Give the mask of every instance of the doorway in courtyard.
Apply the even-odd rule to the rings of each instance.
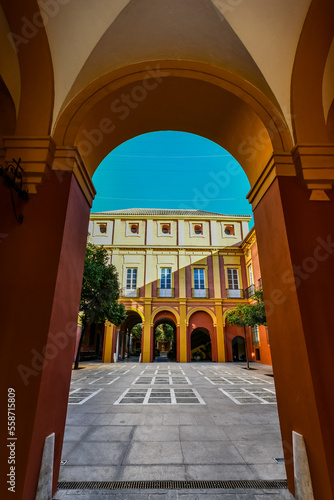
[[[212,361],[212,347],[210,335],[209,331],[205,328],[198,327],[191,334],[191,361]]]
[[[242,361],[246,361],[246,355],[245,340],[242,336],[237,336],[233,338],[232,343],[232,349],[233,361],[235,362]]]
[[[155,322],[153,330],[153,346],[152,351],[153,361],[175,361],[177,358],[177,342],[176,323],[170,318],[166,317],[162,318]]]
[[[141,353],[142,324],[142,318],[137,312],[130,310],[127,313],[127,317],[123,324],[116,330],[116,337],[115,352],[116,360],[120,361],[124,360],[139,361]]]

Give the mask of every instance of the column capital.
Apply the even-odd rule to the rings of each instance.
[[[72,171],[74,174],[90,206],[92,206],[92,203],[96,194],[96,191],[92,181],[84,163],[77,149],[78,148],[60,147],[56,147],[54,155],[54,160],[52,166],[52,170],[57,171],[59,174],[61,183],[61,172],[68,171]]]
[[[334,182],[334,144],[297,144],[293,150],[292,155],[296,168],[297,174],[307,188],[311,190],[310,200],[324,201],[328,201],[329,198],[325,191],[333,188]]]
[[[17,160],[21,157],[21,165],[23,169],[23,187],[31,194],[37,194],[37,187],[49,178],[50,172],[52,170],[56,171],[60,182],[62,182],[62,172],[67,171],[73,172],[88,202],[91,206],[96,193],[93,183],[82,159],[76,148],[57,147],[51,136],[39,137],[24,137],[8,136],[4,138],[4,148],[0,151],[0,155],[7,163],[12,162],[13,158]]]
[[[249,192],[247,198],[252,205],[253,211],[277,176],[296,176],[296,168],[291,153],[280,153],[278,154],[273,154],[268,161],[261,174],[256,181]]]

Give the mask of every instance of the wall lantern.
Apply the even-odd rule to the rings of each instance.
[[[21,224],[23,220],[23,214],[17,215],[14,197],[14,193],[15,191],[18,197],[24,200],[29,200],[29,195],[27,190],[22,190],[23,180],[23,170],[20,165],[21,159],[21,158],[17,161],[13,158],[13,163],[9,163],[7,167],[2,167],[0,164],[0,175],[2,178],[4,187],[10,189],[11,200],[15,218]]]

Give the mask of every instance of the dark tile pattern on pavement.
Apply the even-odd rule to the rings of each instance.
[[[83,364],[83,369],[73,373],[62,457],[68,463],[60,468],[60,481],[196,480],[285,479],[284,464],[276,463],[274,459],[283,457],[273,380],[267,376],[272,369],[263,365],[255,365],[256,370],[249,375],[242,364],[193,363],[187,364],[170,363],[152,364],[127,363],[107,364],[92,362]],[[68,500],[82,498],[124,500],[202,500],[279,500],[292,498],[287,490],[229,490],[112,491],[60,490],[54,498]]]

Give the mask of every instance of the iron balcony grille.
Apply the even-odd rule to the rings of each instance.
[[[192,298],[209,298],[209,289],[207,288],[192,288]]]
[[[135,298],[139,297],[139,288],[132,289],[122,288],[120,291],[120,296],[124,298],[130,297],[129,298],[134,297]]]
[[[175,296],[175,288],[157,288],[157,297],[160,298],[174,298]]]
[[[73,482],[58,482],[58,490],[125,490],[148,489],[152,490],[163,489],[287,489],[287,480],[193,480],[167,481],[152,480],[150,481],[107,481]]]
[[[255,285],[253,284],[249,286],[246,290],[246,297],[249,298],[253,297],[255,293]]]
[[[242,289],[226,289],[226,297],[230,299],[243,299],[244,297],[244,290]]]

